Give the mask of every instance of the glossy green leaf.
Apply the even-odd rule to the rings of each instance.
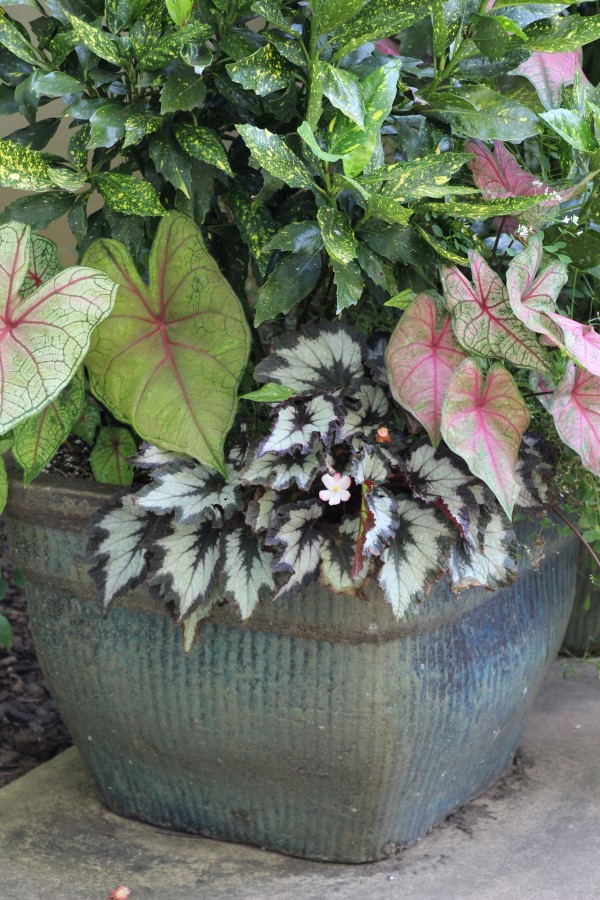
[[[284,385],[272,383],[267,383],[260,388],[247,394],[241,395],[241,399],[249,400],[253,402],[268,403],[279,403],[297,395],[297,391]]]
[[[32,151],[12,141],[0,140],[0,185],[23,190],[42,191],[54,188],[54,183],[50,177],[47,163],[39,151]]]
[[[317,217],[324,244],[331,258],[343,263],[349,263],[356,258],[357,252],[356,242],[350,221],[345,214],[331,207],[323,207],[318,210]]]
[[[117,66],[121,66],[124,61],[117,42],[109,34],[98,27],[82,20],[71,14],[66,11],[66,15],[73,29],[73,31],[78,41],[83,44],[93,53],[100,58]]]
[[[100,425],[101,421],[100,407],[93,399],[86,395],[84,401],[83,407],[72,425],[72,433],[77,437],[84,441],[90,446],[93,444],[96,433]]]
[[[575,111],[568,109],[553,109],[539,115],[549,126],[555,132],[574,148],[588,153],[598,149],[598,144],[592,127]]]
[[[228,203],[233,213],[235,224],[243,240],[254,257],[260,273],[264,277],[270,257],[270,251],[266,246],[275,234],[277,227],[268,210],[260,199],[253,200],[239,185],[235,184],[231,187],[228,197]]]
[[[165,210],[160,201],[158,196],[150,183],[141,179],[132,176],[116,173],[103,173],[97,177],[96,182],[99,192],[112,209],[125,215],[148,216],[161,216],[165,214]]]
[[[344,25],[337,34],[338,50],[334,57],[339,59],[369,41],[375,41],[403,31],[425,17],[429,14],[428,5],[414,0],[370,0],[370,2],[361,5],[360,11]]]
[[[321,33],[325,33],[341,25],[360,11],[364,4],[364,0],[321,0],[319,7],[319,24]]]
[[[464,202],[452,200],[448,200],[443,203],[430,202],[423,205],[428,209],[452,217],[465,218],[475,220],[502,216],[515,215],[540,204],[540,196],[525,196],[527,197],[504,198],[483,202]]]
[[[461,89],[461,99],[472,104],[473,109],[447,106],[442,109],[435,109],[436,113],[448,123],[456,136],[484,140],[494,140],[511,141],[516,143],[540,133],[541,128],[537,115],[528,108],[516,103],[484,85],[478,85]]]
[[[129,460],[137,453],[137,445],[130,431],[125,428],[116,428],[102,427],[99,432],[95,443],[90,455],[90,463],[94,477],[98,482],[119,485],[124,487],[132,485],[134,470]]]
[[[356,304],[362,295],[364,288],[364,283],[359,266],[356,262],[350,261],[344,263],[335,258],[331,258],[331,263],[334,275],[334,280],[336,287],[337,306],[336,311],[338,315],[346,309]]]
[[[261,97],[285,88],[293,77],[293,71],[286,60],[279,54],[271,44],[267,44],[250,56],[227,65],[226,69],[229,76],[233,81],[240,84],[247,90],[251,90]]]
[[[83,93],[84,89],[84,85],[69,75],[63,72],[43,72],[37,69],[32,78],[32,88],[39,96],[56,97],[62,97],[69,94],[79,93]]]
[[[379,194],[374,194],[369,197],[368,204],[368,210],[369,214],[391,224],[395,223],[403,225],[407,224],[413,214],[413,210],[403,205],[399,200]]]
[[[174,187],[179,190],[189,199],[191,191],[191,168],[189,159],[181,152],[174,139],[168,134],[159,133],[152,136],[150,140],[149,155],[158,172]]]
[[[314,154],[321,160],[329,162],[335,162],[343,158],[343,153],[331,153],[321,148],[308,122],[304,121],[297,129],[298,133],[302,138]]]
[[[499,16],[475,15],[471,18],[472,26],[472,38],[483,55],[491,61],[497,61],[504,57],[511,42],[511,38]],[[517,26],[513,26],[515,33],[520,31]]]
[[[155,32],[149,39],[145,41],[140,49],[138,61],[140,67],[152,71],[162,68],[168,63],[176,58],[185,45],[193,42],[205,40],[211,33],[211,27],[201,23],[193,23],[166,35]]]
[[[14,428],[13,456],[24,471],[24,482],[26,486],[38,476],[52,459],[62,444],[68,437],[75,419],[80,415],[84,397],[84,383],[83,372],[80,368],[71,383],[42,411]]]
[[[49,191],[42,193],[21,197],[4,208],[0,216],[0,225],[9,222],[21,222],[39,229],[45,229],[50,223],[68,212],[76,201],[71,194],[57,191]]]
[[[334,107],[338,109],[361,129],[365,127],[365,113],[362,87],[357,77],[350,72],[333,66],[325,62],[320,62],[322,87],[323,94],[328,98]]]
[[[313,182],[310,172],[302,161],[292,152],[278,135],[272,133],[266,129],[261,129],[251,125],[240,124],[236,127],[250,151],[253,157],[259,164],[263,168],[275,177],[280,178],[290,187],[303,188],[313,188]]]
[[[8,50],[20,59],[35,66],[39,65],[39,60],[33,48],[28,40],[11,21],[5,13],[0,10],[0,44],[7,48]]]
[[[90,118],[90,134],[87,149],[110,148],[123,139],[125,132],[125,124],[128,114],[128,108],[114,102],[107,102],[93,112]]]
[[[186,152],[192,157],[212,165],[229,175],[233,175],[223,144],[217,133],[211,129],[203,126],[183,125],[176,129],[175,133],[178,141]]]
[[[285,32],[293,33],[290,23],[284,18],[281,3],[276,0],[254,0],[251,7],[252,11],[263,17],[268,22],[274,25]]]
[[[524,30],[528,40],[527,48],[533,50],[539,50],[553,53],[574,51],[587,44],[600,38],[600,15],[588,16],[581,16],[574,13],[564,17],[554,17],[550,19],[543,19],[533,23]]]
[[[428,155],[411,161],[397,163],[376,169],[368,174],[363,173],[359,180],[363,186],[378,186],[381,182],[385,182],[385,193],[401,201],[441,196],[452,191],[448,186],[451,176],[457,172],[473,157],[469,153],[442,153]]]
[[[192,71],[187,70],[183,71],[177,70],[167,78],[161,91],[161,114],[193,110],[201,106],[206,96],[206,86],[203,80]]]
[[[164,123],[163,117],[144,113],[131,115],[124,121],[125,137],[123,144],[123,149],[136,144],[144,138],[145,136],[154,132],[161,128]]]
[[[249,349],[249,332],[242,307],[206,248],[200,231],[188,217],[173,212],[161,220],[150,254],[148,286],[142,281],[127,250],[113,240],[98,240],[84,256],[87,263],[110,275],[120,286],[113,315],[96,330],[87,360],[92,391],[119,420],[128,422],[144,440],[193,457],[224,472],[223,444],[235,414],[238,384],[246,366]]]
[[[323,240],[319,225],[311,221],[293,222],[279,230],[268,242],[263,249],[266,254],[278,250],[313,254],[319,251],[323,246]]]
[[[416,296],[416,292],[411,289],[405,289],[389,299],[384,305],[389,307],[398,308],[405,311],[412,303]]]
[[[317,283],[321,272],[321,254],[293,253],[284,257],[277,265],[259,292],[255,315],[255,325],[259,325],[268,320],[274,319],[279,315],[287,312],[295,305],[302,300],[313,290]]]
[[[9,651],[12,646],[12,630],[9,620],[2,614],[0,614],[0,646]],[[3,509],[6,502],[6,498],[4,498],[4,502],[2,502],[2,491],[1,486],[3,477],[0,471],[0,508]],[[4,474],[4,480],[6,480],[6,474]]]
[[[165,4],[170,17],[177,26],[182,27],[186,26],[188,24],[193,8],[194,0],[165,0]]]

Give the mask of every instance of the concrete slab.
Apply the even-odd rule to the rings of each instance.
[[[582,900],[600,896],[600,679],[594,664],[556,664],[539,699],[523,739],[521,762],[499,785],[436,828],[419,844],[382,863],[353,866],[306,862],[250,847],[173,834],[115,816],[99,806],[76,750],[70,750],[0,791],[0,900],[100,900],[121,883],[130,886],[133,900],[322,900],[397,900]]]

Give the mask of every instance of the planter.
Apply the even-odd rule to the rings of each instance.
[[[8,517],[9,540],[27,581],[33,635],[46,678],[104,803],[115,812],[163,826],[257,845],[308,858],[357,862],[383,858],[400,845],[412,844],[457,807],[484,791],[505,772],[515,753],[527,714],[562,640],[574,592],[576,548],[572,538],[553,537],[537,570],[524,558],[515,586],[494,593],[472,588],[457,599],[443,582],[435,587],[418,618],[398,624],[375,583],[367,601],[331,593],[315,584],[291,601],[262,608],[245,624],[226,606],[216,610],[202,628],[200,640],[186,657],[173,621],[144,588],[128,594],[104,620],[84,563],[84,523],[111,489],[43,477],[26,491],[13,482]]]
[[[575,596],[572,614],[569,621],[563,645],[565,650],[574,655],[580,657],[600,652],[600,589],[592,584],[590,579],[596,568],[595,564],[589,554],[584,547],[580,547],[577,566],[577,578]]]

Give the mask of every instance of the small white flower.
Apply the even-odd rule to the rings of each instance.
[[[543,182],[540,180],[535,180],[532,182],[533,186],[539,187],[543,186]]]
[[[519,240],[526,240],[530,233],[530,229],[527,226],[523,225],[519,225],[516,230],[515,233]]]
[[[326,474],[321,479],[326,489],[319,492],[319,496],[322,501],[327,502],[331,505],[339,505],[340,502],[347,502],[350,498],[350,493],[348,489],[351,486],[352,480],[350,476],[342,476],[339,472],[332,475]]]

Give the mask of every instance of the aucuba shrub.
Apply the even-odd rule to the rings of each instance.
[[[121,494],[92,523],[91,557],[105,604],[145,576],[177,611],[190,644],[196,624],[222,597],[236,601],[246,617],[263,596],[284,598],[319,576],[336,591],[358,591],[372,568],[398,617],[411,612],[443,570],[455,587],[505,584],[515,571],[512,511],[547,507],[552,457],[574,454],[593,480],[600,474],[600,335],[596,332],[593,281],[600,273],[595,171],[600,168],[600,93],[584,73],[583,52],[600,37],[600,15],[584,15],[590,6],[466,0],[425,4],[415,0],[312,0],[308,2],[197,0],[39,0],[27,28],[3,13],[0,20],[0,111],[22,113],[28,124],[0,142],[0,183],[33,192],[6,207],[1,218],[0,438],[31,482],[73,434],[88,444],[94,476],[129,488],[139,467],[141,488]],[[81,263],[62,272],[50,241],[29,233],[67,214]],[[45,115],[45,106],[60,97],[72,133],[65,159],[46,149],[61,119]]]

